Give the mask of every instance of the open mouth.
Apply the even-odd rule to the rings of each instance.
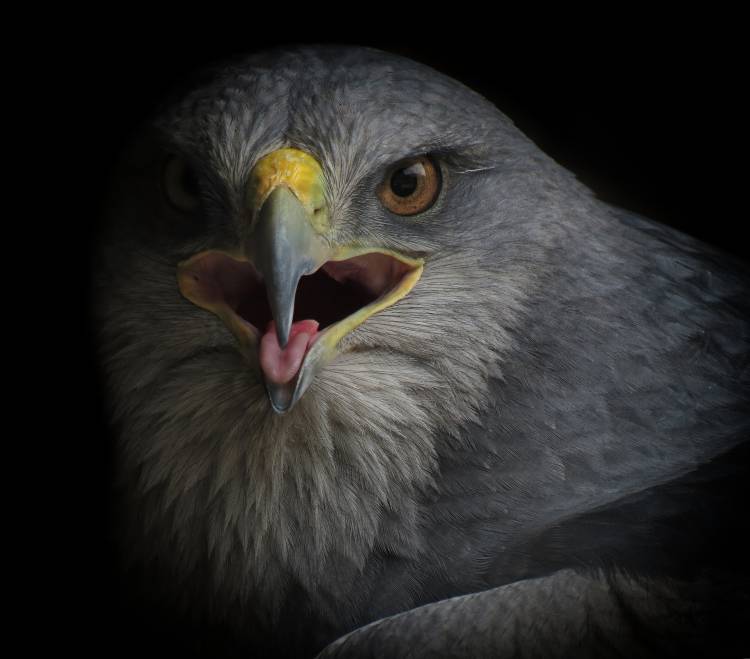
[[[307,319],[315,319],[319,332],[340,321],[373,302],[396,286],[410,267],[388,255],[375,253],[355,257],[342,261],[328,261],[314,273],[301,278],[296,293],[293,319],[295,323]],[[273,320],[264,284],[250,263],[240,264],[240,270],[230,265],[228,269],[226,264],[218,264],[218,276],[231,285],[232,275],[240,275],[240,280],[234,285],[239,294],[232,310],[259,331],[263,331]]]
[[[298,373],[309,350],[322,336],[329,335],[336,342],[373,314],[393,304],[410,290],[422,272],[420,262],[385,252],[356,253],[349,258],[327,261],[313,273],[300,278],[295,295],[292,327],[286,347],[279,346],[264,280],[252,264],[220,251],[212,250],[195,255],[180,265],[178,279],[182,294],[195,304],[220,316],[247,349],[257,343],[260,366],[267,381],[280,386],[293,380]]]

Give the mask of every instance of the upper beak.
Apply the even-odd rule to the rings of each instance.
[[[268,300],[274,320],[279,343],[283,349],[287,346],[293,320],[295,296],[300,277],[314,272],[327,260],[329,253],[326,242],[314,228],[309,213],[291,190],[285,186],[279,186],[273,190],[262,204],[250,235],[245,251],[265,281]]]

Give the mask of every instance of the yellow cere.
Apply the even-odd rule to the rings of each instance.
[[[271,192],[280,185],[288,187],[303,205],[309,214],[311,222],[316,230],[322,232],[328,228],[328,219],[326,210],[324,181],[322,169],[317,160],[304,151],[293,148],[283,148],[270,153],[259,160],[251,172],[248,191],[250,207],[255,210],[259,208]]]

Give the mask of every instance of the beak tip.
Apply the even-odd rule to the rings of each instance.
[[[288,327],[288,323],[281,324],[277,324],[276,328],[279,345],[284,350],[288,344],[290,332],[290,327]]]

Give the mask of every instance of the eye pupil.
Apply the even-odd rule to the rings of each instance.
[[[195,173],[191,167],[185,167],[182,178],[182,185],[186,193],[194,197],[199,194],[199,187]]]
[[[420,176],[424,176],[424,169],[419,162],[408,167],[397,170],[392,176],[390,181],[391,189],[395,195],[402,198],[411,196],[418,188]]]
[[[169,156],[166,161],[162,177],[162,188],[169,204],[179,211],[190,212],[197,208],[200,194],[198,179],[195,172],[185,160],[176,156]]]

